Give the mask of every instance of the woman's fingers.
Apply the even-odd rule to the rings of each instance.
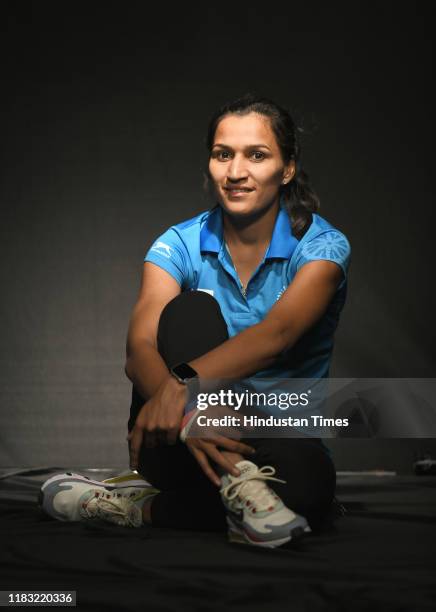
[[[169,445],[176,445],[179,434],[180,429],[180,425],[178,425],[168,428],[169,429],[165,432],[166,436],[166,443]]]
[[[205,439],[198,439],[190,444],[189,447],[205,473],[215,484],[220,485],[221,481],[211,467],[209,462],[209,458],[211,459],[226,472],[230,473],[236,477],[240,475],[240,471],[238,469],[225,455],[216,448],[217,441],[215,439],[210,441]],[[242,449],[240,444],[236,442],[236,446],[231,445],[232,448],[239,449],[234,452],[240,452]],[[249,449],[248,445],[242,445],[242,447]],[[224,437],[224,443],[228,442]]]
[[[142,444],[143,436],[142,428],[134,427],[128,437],[129,439],[129,452],[130,458],[129,460],[131,469],[137,469],[139,461],[139,452]]]
[[[144,431],[145,438],[144,442],[146,448],[154,448],[158,445],[157,438],[155,431]]]
[[[218,434],[217,434],[210,438],[211,443],[224,448],[229,451],[233,452],[247,455],[251,455],[255,453],[256,449],[244,443],[227,438]]]
[[[158,446],[167,445],[167,433],[165,430],[161,429],[157,429],[155,432],[155,438],[157,447]]]
[[[221,482],[218,476],[211,467],[207,458],[203,450],[189,445],[188,448],[192,453],[202,469],[206,476],[217,486],[221,486]]]
[[[234,476],[239,476],[240,472],[230,460],[217,449],[215,445],[211,444],[207,444],[205,441],[205,451],[213,461],[224,469],[225,471],[230,473]]]
[[[145,422],[142,426],[144,434],[144,442],[146,448],[154,448],[160,445],[161,430],[153,416],[149,414]],[[166,435],[166,432],[163,432],[163,435]]]

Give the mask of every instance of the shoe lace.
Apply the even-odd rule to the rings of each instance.
[[[119,494],[110,493],[112,494],[95,495],[82,505],[82,507],[88,517],[98,518],[97,517],[122,525],[128,525],[135,526],[135,524],[131,517],[129,510],[131,503],[129,499]]]
[[[272,476],[276,471],[274,467],[270,466],[265,466],[247,475],[242,475],[238,477],[229,476],[232,481],[220,490],[223,496],[230,501],[238,497],[241,501],[253,505],[257,511],[267,509],[273,505],[277,499],[277,495],[266,485],[264,481],[269,480],[286,483],[286,481]]]

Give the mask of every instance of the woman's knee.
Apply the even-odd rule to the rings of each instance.
[[[197,358],[221,344],[228,339],[228,330],[218,302],[214,297],[204,291],[185,291],[173,298],[162,310],[159,321],[157,335],[158,350],[168,367],[172,367],[178,363],[191,360]]]

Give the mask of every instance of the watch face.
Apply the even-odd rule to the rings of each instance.
[[[172,368],[172,370],[177,376],[183,380],[189,379],[197,376],[197,372],[187,364],[185,363],[181,363]]]

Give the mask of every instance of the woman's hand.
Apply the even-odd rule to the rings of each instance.
[[[145,447],[154,447],[160,442],[168,444],[176,444],[184,411],[188,398],[188,390],[186,386],[178,382],[173,376],[169,376],[159,387],[153,397],[144,404],[139,412],[134,426],[127,437],[129,441],[130,465],[131,469],[137,469],[140,449],[145,435]]]
[[[221,486],[221,482],[220,478],[212,468],[208,460],[211,459],[219,466],[228,472],[235,476],[239,476],[240,472],[234,465],[217,447],[221,447],[226,450],[235,453],[252,455],[256,450],[246,444],[216,434],[210,438],[204,438],[190,437],[186,439],[186,445],[195,458],[206,475],[216,486]]]

